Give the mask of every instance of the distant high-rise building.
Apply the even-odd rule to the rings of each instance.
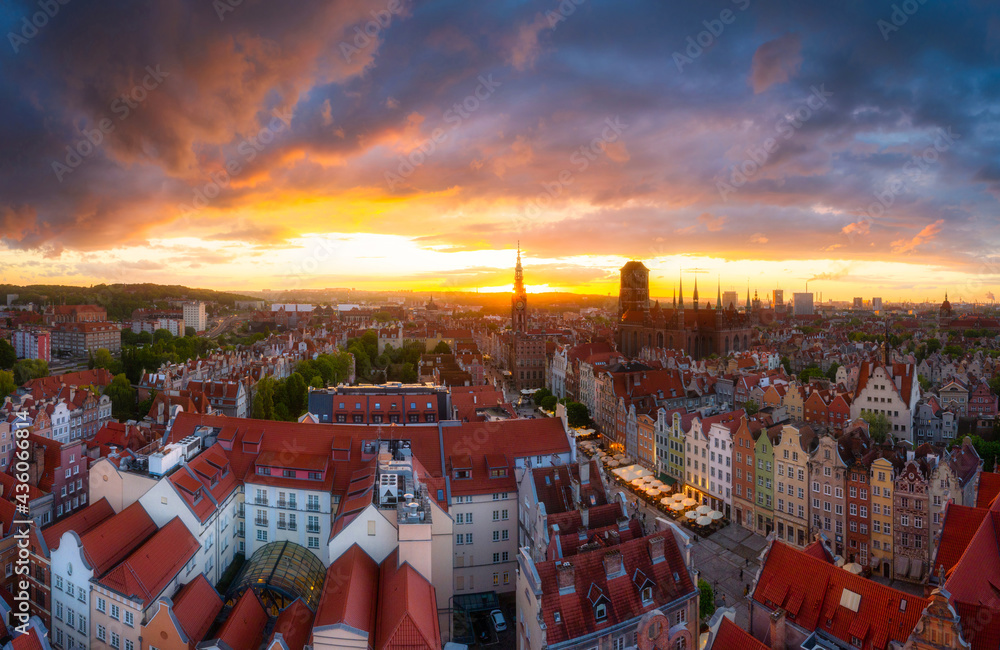
[[[185,327],[193,327],[198,332],[206,331],[207,323],[205,304],[199,300],[193,302],[185,302],[183,306],[183,318]]]
[[[814,315],[814,301],[812,293],[793,293],[794,309],[794,315],[797,316]]]
[[[863,298],[859,297],[855,297],[853,300],[853,310],[859,310],[863,309]]]
[[[882,310],[882,297],[872,297],[872,306],[873,310],[878,311]]]
[[[12,341],[17,358],[22,359],[38,359],[47,361],[51,361],[51,344],[49,332],[44,330],[18,330],[13,333]]]
[[[772,293],[772,304],[774,309],[778,309],[784,307],[783,294],[783,290],[779,289],[774,289]]]
[[[722,305],[723,309],[736,308],[740,307],[738,293],[735,291],[727,291],[723,293],[722,300]]]

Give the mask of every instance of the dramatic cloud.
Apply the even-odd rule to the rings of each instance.
[[[467,261],[521,243],[540,257],[537,285],[583,286],[607,293],[620,258],[713,260],[724,275],[759,276],[737,265],[784,260],[833,260],[802,278],[891,257],[947,273],[982,274],[978,260],[1000,247],[1000,130],[997,33],[1000,7],[979,1],[926,6],[886,42],[876,26],[885,7],[862,2],[848,15],[835,5],[751,4],[705,46],[701,31],[734,3],[727,0],[632,7],[596,2],[485,3],[366,0],[300,0],[292,11],[279,4],[247,0],[223,12],[200,0],[167,0],[148,5],[109,0],[97,12],[85,3],[68,2],[36,35],[0,52],[0,233],[5,279],[38,279],[42,272],[83,283],[106,278],[93,270],[111,253],[132,264],[154,247],[226,248],[198,260],[165,251],[154,258],[164,268],[130,268],[142,278],[233,286],[286,279],[337,287],[366,271],[374,283],[411,282],[497,282],[510,260]],[[378,238],[368,267],[360,246],[343,244],[322,260],[301,253],[320,242],[393,235],[394,249]],[[18,35],[37,2],[16,0],[0,8],[0,30]],[[892,286],[922,296],[909,279]],[[678,52],[691,60],[681,70],[673,63]],[[853,270],[838,283],[861,282]]]

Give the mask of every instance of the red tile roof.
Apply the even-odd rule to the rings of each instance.
[[[770,650],[770,646],[764,644],[756,639],[746,631],[741,628],[728,618],[723,617],[722,621],[711,646],[705,650]]]
[[[987,508],[974,508],[956,505],[948,502],[942,527],[941,537],[938,544],[932,572],[936,576],[942,566],[947,576],[964,554],[970,542],[989,512]]]
[[[435,588],[408,563],[397,567],[398,553],[396,548],[382,563],[380,569],[379,602],[375,650],[397,649],[416,650],[423,648],[430,650],[439,650],[442,646],[440,635]]]
[[[42,536],[50,553],[58,548],[62,535],[70,529],[81,536],[115,514],[112,507],[106,498],[101,498],[100,500],[78,510],[71,515],[43,529]]]
[[[136,548],[157,531],[157,527],[142,505],[137,501],[117,514],[103,521],[81,537],[84,555],[94,572],[94,577],[101,577],[124,559]]]
[[[830,564],[778,541],[772,541],[753,593],[754,600],[770,609],[783,607],[794,624],[808,631],[820,630],[850,644],[852,635],[863,640],[862,650],[884,649],[890,640],[904,644],[913,629],[928,601],[883,585]],[[860,596],[856,612],[840,604],[846,589]]]
[[[559,568],[556,559],[535,564],[541,587],[542,618],[547,627],[547,642],[554,644],[609,628],[683,597],[696,597],[696,590],[672,533],[658,533],[623,543],[613,550],[621,555],[623,572],[608,579],[604,563],[608,549],[593,550],[574,555],[571,562],[562,561],[562,566],[572,566],[573,592],[561,593],[558,583]],[[655,539],[663,539],[664,560],[654,563],[651,558],[650,542]],[[607,619],[598,623],[594,615],[593,604],[602,599],[607,603]],[[648,578],[653,589],[653,600],[644,606],[641,600],[641,588]],[[561,615],[558,623],[555,618],[557,611]]]
[[[257,648],[262,640],[265,627],[268,622],[268,615],[253,589],[247,589],[236,604],[225,622],[220,629],[217,639],[225,643],[234,650]]]
[[[11,644],[13,650],[43,650],[43,646],[33,626],[28,629],[28,632],[17,636],[12,639]]]
[[[354,544],[328,568],[322,594],[317,609],[314,623],[315,627],[344,624],[367,633],[371,640],[375,631],[378,583],[378,566],[370,556],[358,545]]]
[[[982,472],[980,475],[976,506],[979,508],[989,508],[998,494],[1000,494],[1000,473],[990,472]]]
[[[301,650],[309,639],[313,626],[314,614],[301,598],[297,598],[278,615],[273,632],[268,644],[268,648],[276,642],[276,636],[280,633],[284,650]]]
[[[201,546],[178,516],[170,521],[124,561],[106,574],[100,581],[102,585],[128,597],[137,598],[143,602],[144,607],[152,603],[198,551]]]
[[[1000,644],[1000,618],[994,616],[984,621],[981,617],[983,611],[995,612],[1000,608],[1000,539],[1000,499],[993,504],[976,531],[957,564],[953,567],[945,585],[951,596],[951,601],[967,629],[976,631],[971,641],[974,650],[996,649]]]
[[[173,599],[173,613],[192,647],[203,640],[222,608],[223,602],[219,594],[208,581],[203,574],[198,574],[196,578],[184,586]]]

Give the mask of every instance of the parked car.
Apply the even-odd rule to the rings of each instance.
[[[490,615],[494,625],[495,629],[498,633],[506,630],[507,626],[504,617],[500,609],[496,609],[492,611]]]

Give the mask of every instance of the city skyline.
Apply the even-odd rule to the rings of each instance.
[[[0,60],[5,119],[0,127],[0,275],[14,284],[156,282],[236,290],[270,286],[506,290],[516,240],[524,244],[530,289],[608,294],[615,286],[617,269],[630,258],[645,260],[665,294],[679,267],[702,267],[732,286],[810,288],[836,300],[871,294],[916,301],[950,294],[988,303],[1000,281],[997,219],[1000,188],[995,36],[1000,17],[991,6],[914,4],[912,13],[881,6],[781,8],[737,0],[691,6],[623,8],[582,0],[542,5],[441,3],[431,6],[397,0],[355,0],[339,3],[305,2],[294,15],[258,3],[167,3],[149,10],[114,2],[98,15],[69,2],[36,27],[27,2],[0,8],[9,47]]]

